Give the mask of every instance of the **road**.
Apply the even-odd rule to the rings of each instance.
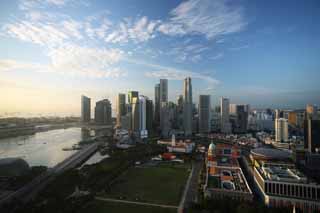
[[[198,160],[200,161],[194,161],[192,165],[192,170],[189,177],[181,200],[180,203],[178,212],[182,212],[189,207],[190,207],[191,203],[196,202],[198,198],[198,182],[199,174],[203,165],[203,160]]]
[[[149,206],[165,208],[171,208],[176,209],[179,207],[177,206],[168,205],[158,204],[151,203],[139,202],[131,201],[115,199],[100,197],[95,197],[96,200],[110,202],[114,202],[130,204],[134,204],[138,205]]]

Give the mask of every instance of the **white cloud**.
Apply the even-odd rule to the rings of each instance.
[[[27,62],[22,62],[14,60],[6,59],[0,59],[0,71],[23,70],[27,71],[44,72],[52,72],[56,73],[69,75],[74,76],[82,76],[96,78],[114,78],[123,77],[127,75],[127,73],[119,68],[115,66],[121,59],[123,55],[123,52],[117,49],[109,49],[101,48],[103,49],[89,48],[72,45],[67,45],[57,48],[53,48],[49,51],[48,55],[52,63],[46,64],[38,64]]]
[[[158,27],[158,31],[168,35],[183,35],[190,34],[201,35],[205,35],[207,39],[216,39],[220,36],[233,33],[238,32],[242,30],[246,27],[246,23],[243,16],[243,10],[240,6],[236,6],[227,0],[218,0],[214,1],[210,0],[188,0],[190,1],[183,2],[170,12],[171,18],[166,22],[165,22]]]
[[[211,57],[208,58],[212,60],[217,60],[223,57],[225,55],[223,53],[219,53]]]
[[[105,40],[106,42],[115,43],[126,43],[130,40],[131,40],[136,43],[144,42],[155,37],[155,31],[156,27],[160,24],[160,20],[154,21],[150,20],[150,22],[146,16],[143,16],[135,21],[133,24],[130,20],[131,19],[126,19],[118,25],[117,29],[116,29],[106,36]]]

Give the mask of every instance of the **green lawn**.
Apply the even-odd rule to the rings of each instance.
[[[189,171],[188,166],[180,166],[162,165],[158,167],[135,168],[130,169],[118,179],[116,183],[111,187],[110,191],[103,195],[107,197],[118,198],[122,197],[123,199],[137,201],[154,203],[159,204],[178,205],[184,189],[187,179],[189,175]]]
[[[129,213],[127,212],[134,213],[174,213],[178,211],[175,209],[163,208],[159,207],[145,206],[132,204],[114,203],[114,202],[96,201],[96,200],[91,202],[82,209],[81,209],[79,213],[93,213],[91,212],[98,213]]]

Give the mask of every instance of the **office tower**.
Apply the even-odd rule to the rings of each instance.
[[[139,92],[137,91],[129,91],[128,94],[128,102],[130,106],[132,103],[132,101],[134,97],[139,98]]]
[[[149,136],[153,130],[153,104],[152,100],[148,99],[146,101],[146,128],[148,131]]]
[[[147,138],[148,136],[148,132],[146,128],[147,114],[147,98],[144,96],[140,95],[139,98],[139,108],[138,106],[139,110],[139,132],[140,138]]]
[[[156,84],[155,87],[155,101],[154,99],[155,107],[155,111],[154,116],[155,124],[158,126],[160,122],[160,84]]]
[[[318,119],[317,106],[315,105],[308,104],[306,107],[306,119]]]
[[[245,133],[247,132],[248,120],[248,105],[236,105],[236,120],[237,126],[236,131],[239,133]]]
[[[283,118],[279,118],[275,120],[275,138],[276,142],[287,142],[288,140],[288,123],[287,119]]]
[[[206,133],[210,132],[210,126],[211,128],[210,121],[210,111],[211,107],[210,100],[210,95],[200,95],[199,98],[199,132],[202,133]]]
[[[160,79],[160,130],[162,130],[164,129],[166,124],[167,114],[166,114],[164,109],[162,109],[162,108],[167,106],[168,102],[168,80],[166,79]]]
[[[184,114],[183,118],[184,124],[184,131],[186,136],[188,136],[192,135],[192,89],[191,78],[189,77],[184,79],[184,108],[183,106]]]
[[[95,116],[94,118],[96,123],[100,124],[111,125],[112,123],[112,113],[111,104],[109,100],[107,99],[106,99],[96,102],[95,111]]]
[[[125,116],[126,114],[126,105],[125,94],[118,94],[116,104],[117,102],[117,126],[119,127],[123,126],[121,124],[121,120],[122,116]]]
[[[160,79],[160,102],[168,102],[168,80],[166,79]]]
[[[131,130],[137,133],[139,133],[140,123],[139,125],[140,118],[139,114],[140,110],[139,105],[139,98],[137,97],[133,97],[131,101],[131,107],[132,105],[131,110],[132,110],[131,113]]]
[[[236,115],[237,111],[237,104],[229,104],[229,114],[232,115]]]
[[[304,146],[306,150],[310,153],[316,153],[320,154],[320,120],[310,119],[306,119],[304,125]]]
[[[297,120],[297,113],[293,111],[289,112],[288,113],[288,124],[292,126],[297,126],[298,121]]]
[[[176,117],[176,121],[177,129],[182,130],[183,130],[183,95],[179,95],[177,99]]]
[[[231,126],[229,116],[229,99],[222,97],[221,96],[220,102],[220,106],[221,124],[221,132],[226,134],[231,133]]]
[[[275,112],[275,120],[280,118],[284,118],[284,112],[282,110],[276,109]]]
[[[83,95],[81,97],[81,121],[84,122],[90,122],[91,116],[91,102],[90,98],[87,97]]]

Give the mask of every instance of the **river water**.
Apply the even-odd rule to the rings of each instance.
[[[40,132],[33,135],[25,136],[21,136],[12,138],[0,139],[0,158],[13,157],[19,157],[27,161],[30,166],[37,166],[41,165],[49,167],[53,167],[54,166],[75,152],[74,150],[70,151],[63,151],[62,148],[70,147],[80,141],[89,137],[89,134],[87,130],[83,130],[80,128],[70,128],[66,129],[51,130],[44,132]]]

